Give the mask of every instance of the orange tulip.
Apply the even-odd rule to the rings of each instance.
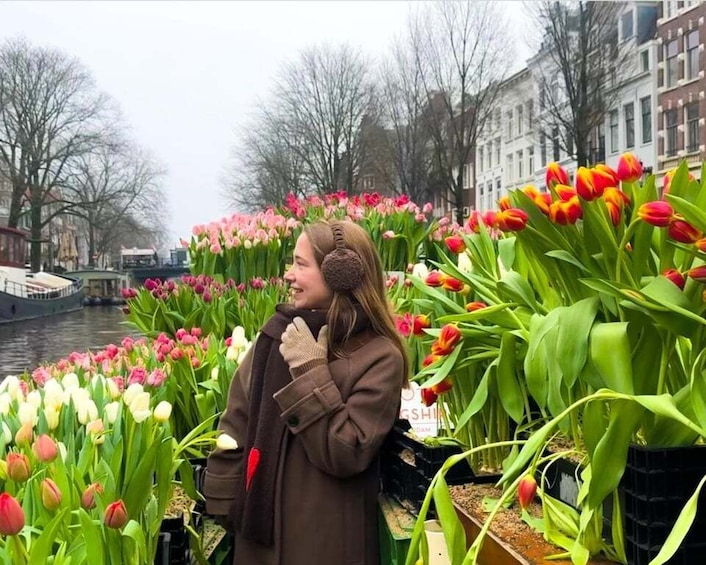
[[[442,284],[444,275],[438,271],[433,271],[426,277],[425,282],[427,286],[434,287],[440,287]]]
[[[24,453],[10,452],[6,458],[8,477],[15,482],[19,483],[23,483],[27,481],[31,473],[30,463],[28,458]]]
[[[550,162],[546,168],[545,181],[547,189],[549,189],[555,184],[562,184],[566,185],[569,184],[569,177],[567,172],[557,162]]]
[[[582,215],[582,210],[578,196],[574,196],[573,198],[567,201],[554,201],[550,207],[549,216],[551,221],[559,225],[574,225]]]
[[[617,172],[610,167],[604,164],[598,164],[590,170],[594,179],[594,185],[601,191],[605,190],[605,188],[619,186],[619,178]]]
[[[691,269],[687,273],[689,277],[697,282],[702,284],[706,284],[706,264],[701,266],[695,267]]]
[[[426,367],[434,363],[443,356],[437,355],[432,353],[432,354],[427,355],[423,361],[423,366]]]
[[[509,209],[511,206],[510,198],[507,195],[502,197],[498,200],[498,207],[501,211]]]
[[[88,485],[82,494],[81,499],[81,506],[86,510],[90,510],[96,506],[95,497],[96,494],[102,494],[103,490],[102,486],[98,483],[93,483]]]
[[[617,169],[618,178],[623,182],[635,182],[640,179],[643,173],[643,166],[641,161],[632,153],[624,153],[619,159]]]
[[[449,391],[453,386],[453,382],[448,376],[441,381],[435,385],[430,388],[437,396]]]
[[[447,275],[442,275],[442,282],[441,286],[445,289],[454,292],[460,292],[464,290],[464,283],[459,280]]]
[[[439,335],[436,341],[432,345],[432,354],[437,355],[446,355],[450,354],[461,339],[462,335],[457,326],[453,324],[447,324],[442,327]]]
[[[473,210],[466,223],[467,228],[471,231],[475,233],[480,233],[480,228],[479,223],[483,221],[481,213],[477,210]]]
[[[555,185],[554,189],[556,193],[560,200],[564,201],[568,201],[572,198],[577,195],[576,191],[572,186],[561,184],[557,184],[559,185]]]
[[[517,231],[521,231],[526,227],[528,220],[528,214],[519,208],[511,208],[500,212],[496,216],[496,222],[499,229],[504,232]]]
[[[695,245],[698,250],[702,252],[706,253],[706,238],[703,238],[695,242]]]

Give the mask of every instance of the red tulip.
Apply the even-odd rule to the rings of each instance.
[[[421,399],[424,405],[428,407],[433,405],[436,401],[438,397],[430,388],[421,388],[420,391],[421,395]]]
[[[428,315],[415,315],[413,321],[413,335],[424,335],[424,329],[431,327],[431,322]]]
[[[592,201],[601,196],[605,187],[606,186],[596,185],[596,180],[602,181],[605,180],[605,176],[598,173],[594,176],[593,171],[585,167],[579,167],[576,173],[576,179],[575,184],[576,190],[580,197],[587,201]]]
[[[106,526],[115,529],[121,529],[128,521],[128,517],[126,508],[122,500],[118,500],[108,505],[105,510],[104,517],[104,522]]]
[[[448,376],[441,381],[435,385],[430,388],[437,396],[449,391],[453,386],[453,382]]]
[[[395,319],[396,328],[401,335],[408,338],[412,331],[412,317],[410,313],[405,313],[404,316],[397,316]]]
[[[465,243],[463,239],[460,235],[453,235],[448,237],[444,240],[447,247],[451,252],[457,254],[461,253],[465,251],[466,247]]]
[[[534,200],[539,197],[540,194],[538,190],[532,185],[526,185],[521,191],[532,200]]]
[[[433,271],[426,277],[425,282],[427,286],[434,287],[440,287],[442,284],[444,275],[438,271]]]
[[[426,367],[434,363],[443,356],[437,355],[432,353],[432,354],[427,355],[423,361],[423,366]]]
[[[674,211],[671,205],[664,201],[653,201],[642,204],[638,210],[638,215],[642,220],[651,225],[658,227],[663,227],[668,226],[674,217]]]
[[[582,215],[582,210],[578,196],[576,196],[567,201],[556,201],[551,204],[549,211],[549,217],[551,221],[557,224],[566,226],[575,224]]]
[[[563,184],[559,184],[554,187],[555,191],[560,200],[564,201],[568,201],[575,196],[577,196],[576,190],[572,187],[568,185]]]
[[[569,184],[569,177],[567,172],[557,162],[552,162],[547,165],[546,170],[545,181],[547,189],[550,189],[553,184],[562,184],[566,185]]]
[[[528,474],[521,479],[517,489],[518,497],[518,502],[523,510],[527,508],[534,498],[537,490],[537,484],[533,475]]]
[[[436,355],[446,355],[450,354],[461,339],[462,335],[457,326],[453,324],[447,324],[442,327],[439,335],[436,341],[432,345],[432,353]]]
[[[641,161],[632,153],[624,153],[619,159],[617,169],[618,178],[624,182],[635,182],[643,175],[643,166]]]
[[[473,312],[487,307],[487,304],[483,302],[479,301],[475,301],[466,304],[465,308],[467,312]]]
[[[490,227],[497,227],[496,223],[497,212],[493,210],[486,210],[482,215],[482,221],[485,226]]]
[[[442,275],[442,287],[447,290],[454,292],[461,292],[464,288],[464,283],[459,280],[447,275]]]
[[[694,243],[703,237],[703,233],[695,227],[681,219],[675,219],[670,222],[668,229],[668,236],[674,240],[683,243]]]
[[[689,270],[687,274],[691,278],[697,282],[702,284],[706,284],[706,264],[701,266],[695,267]]]
[[[37,438],[32,447],[33,451],[38,459],[43,462],[46,463],[53,461],[58,455],[58,450],[57,445],[51,437],[45,434],[42,434]]]
[[[7,493],[3,492],[0,496],[0,534],[5,536],[16,535],[22,530],[25,524],[25,518],[23,510],[17,500]]]
[[[62,493],[54,481],[48,478],[45,478],[40,485],[41,498],[43,506],[51,511],[56,510],[61,503],[62,497]]]
[[[661,274],[668,279],[674,284],[682,290],[683,290],[686,282],[684,277],[678,270],[674,269],[668,269]]]
[[[483,221],[481,213],[477,210],[473,210],[466,223],[467,228],[471,231],[475,233],[480,233],[480,228],[479,224]]]
[[[498,212],[496,216],[496,223],[499,229],[504,232],[517,231],[521,231],[526,227],[528,220],[528,214],[519,208],[510,208],[510,209]]]
[[[591,171],[594,181],[594,185],[602,192],[609,187],[615,187],[619,186],[619,177],[616,171],[606,165],[601,163],[592,168]]]
[[[549,212],[549,208],[552,202],[552,195],[549,193],[539,193],[537,197],[532,200],[538,208],[539,208],[541,212],[548,216]]]
[[[28,480],[31,470],[29,460],[25,454],[14,452],[10,452],[6,458],[8,477],[15,482],[19,483],[23,483]]]
[[[85,510],[89,510],[95,507],[96,504],[95,499],[95,494],[102,494],[103,490],[102,486],[98,483],[93,483],[88,485],[82,494],[81,499],[81,505]]]
[[[498,200],[498,207],[501,211],[509,209],[511,206],[510,198],[507,195],[502,197]]]

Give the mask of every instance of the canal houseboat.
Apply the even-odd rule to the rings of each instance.
[[[26,246],[26,233],[19,230],[0,226],[0,324],[42,317],[79,310],[83,307],[84,291],[83,281],[65,276],[42,272],[32,273],[27,271],[25,266]]]
[[[82,269],[84,270],[68,271],[66,275],[83,281],[85,290],[84,305],[101,305],[120,304],[124,303],[123,290],[130,288],[130,277],[129,273],[108,269],[103,270],[99,269]]]

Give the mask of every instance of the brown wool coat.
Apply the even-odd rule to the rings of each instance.
[[[235,565],[378,565],[377,496],[379,483],[378,452],[398,413],[403,376],[403,365],[400,351],[386,338],[367,332],[351,349],[349,357],[329,360],[328,365],[317,366],[294,380],[274,395],[288,428],[282,446],[285,456],[280,458],[275,497],[275,542],[273,547],[263,547],[236,534]],[[212,515],[227,515],[237,490],[243,467],[243,449],[232,452],[216,451],[209,457],[204,486],[207,510]],[[230,435],[242,446],[246,444],[250,374],[253,345],[234,377],[229,393],[228,407],[221,418],[219,428]]]

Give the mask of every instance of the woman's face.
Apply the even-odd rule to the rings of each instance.
[[[285,273],[284,278],[290,285],[292,301],[296,308],[305,309],[328,309],[332,302],[333,294],[325,282],[320,269],[316,262],[312,246],[306,234],[302,233],[297,240],[295,247],[292,267]]]

